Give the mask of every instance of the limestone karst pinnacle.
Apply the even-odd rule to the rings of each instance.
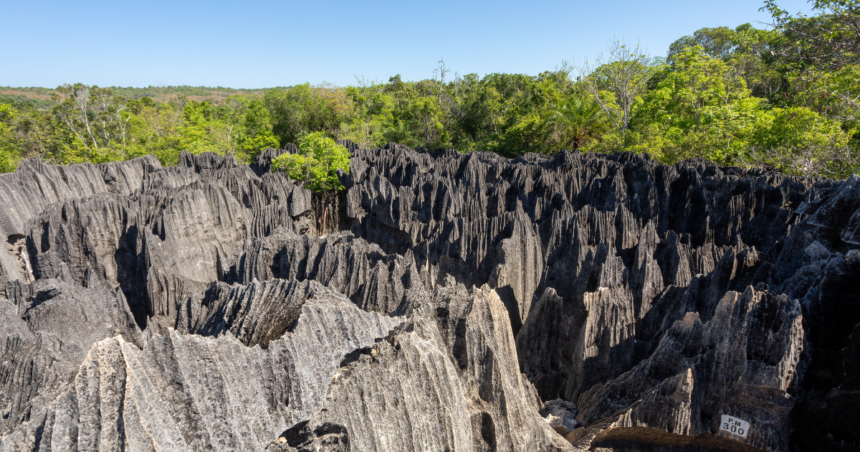
[[[852,450],[860,445],[860,290],[860,179],[814,180],[690,161],[668,167],[636,154],[595,155],[566,152],[550,157],[529,154],[511,161],[490,153],[422,152],[394,144],[367,150],[346,142],[353,156],[338,204],[337,230],[316,231],[311,193],[268,168],[272,157],[292,149],[266,151],[250,166],[236,164],[232,157],[183,153],[180,166],[164,169],[153,156],[117,163],[52,166],[28,160],[13,174],[0,175],[0,234],[7,242],[0,263],[0,451],[128,450],[414,451],[727,450],[723,446],[777,451]],[[718,437],[723,414],[750,422],[746,437]]]

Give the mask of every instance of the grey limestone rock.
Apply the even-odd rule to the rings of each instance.
[[[742,446],[772,450],[853,450],[860,442],[855,426],[860,418],[860,290],[860,179],[814,180],[716,165],[695,159],[667,167],[643,155],[560,153],[552,157],[530,154],[508,160],[492,153],[414,150],[394,143],[366,150],[344,140],[352,155],[349,173],[338,174],[345,187],[321,237],[318,199],[283,174],[270,172],[272,159],[297,147],[265,150],[249,167],[227,155],[182,153],[178,167],[162,168],[152,156],[121,163],[56,167],[28,160],[13,174],[0,175],[0,340],[5,340],[0,361],[0,450],[188,449],[250,450],[510,450],[631,449]],[[744,439],[717,437],[723,413],[750,421],[750,434]],[[539,413],[565,406],[563,437]]]
[[[305,302],[293,330],[268,344],[268,348],[248,347],[230,334],[215,338],[171,332],[164,336],[152,336],[142,349],[119,336],[97,342],[89,351],[70,387],[48,406],[44,414],[35,416],[11,434],[0,439],[0,450],[257,450],[261,450],[287,427],[308,419],[320,409],[333,376],[344,356],[353,350],[370,346],[400,323],[399,319],[361,311],[344,297],[320,288],[318,295]]]
[[[301,435],[295,430],[287,430],[280,436],[287,441],[270,445],[269,450],[306,450],[307,444],[320,444],[334,425],[339,429],[338,447],[348,443],[349,450],[374,451],[401,450],[526,451],[555,451],[572,450],[572,446],[554,431],[540,416],[537,407],[540,403],[516,365],[516,349],[507,311],[496,293],[486,287],[468,292],[463,285],[448,284],[420,297],[411,319],[373,347],[361,351],[343,363],[337,373],[322,410],[301,428]],[[329,445],[318,450],[346,450]]]
[[[579,397],[577,405],[585,407],[577,419],[587,426],[610,420],[617,426],[659,428],[669,432],[694,435],[717,431],[721,415],[726,414],[749,420],[757,427],[749,432],[748,443],[767,450],[787,450],[790,430],[790,412],[796,400],[798,384],[805,369],[805,340],[799,303],[784,296],[775,296],[749,288],[742,294],[728,292],[720,302],[711,320],[703,323],[697,313],[688,312],[682,320],[676,321],[663,337],[653,354],[619,377],[602,385],[596,385]]]
[[[0,340],[4,347],[0,351],[0,436],[9,433],[22,422],[39,415],[70,385],[78,368],[94,343],[112,337],[120,337],[132,344],[142,344],[144,339],[121,292],[104,287],[86,288],[58,280],[44,279],[30,284],[10,283],[7,288],[11,299],[0,299]]]
[[[550,426],[558,430],[559,427],[563,427],[568,432],[572,432],[577,428],[578,424],[575,418],[578,412],[577,408],[575,404],[561,399],[555,399],[546,402],[544,408],[541,413]]]
[[[324,237],[294,234],[289,232],[265,237],[254,241],[239,259],[235,279],[244,283],[256,280],[264,281],[273,277],[300,281],[309,280],[317,281],[346,295],[362,309],[392,314],[403,314],[407,308],[406,292],[411,289],[419,289],[430,283],[429,274],[416,266],[411,251],[403,255],[387,254],[377,245],[355,237],[349,232],[329,234]]]
[[[125,162],[94,165],[89,164],[62,166],[51,166],[35,160],[24,161],[15,173],[0,176],[0,238],[4,239],[11,254],[0,253],[0,295],[2,295],[7,281],[19,280],[30,283],[32,277],[26,263],[28,257],[20,247],[25,244],[26,226],[29,220],[39,215],[51,204],[101,193],[116,193],[127,196],[140,188],[148,175],[161,169],[160,163],[152,155]]]
[[[504,272],[506,279],[529,282],[512,298],[511,323],[523,325],[517,335],[520,365],[543,397],[576,400],[585,392],[617,380],[657,352],[674,324],[694,312],[704,324],[712,321],[724,296],[731,291],[744,292],[751,284],[777,298],[783,294],[800,301],[800,318],[823,316],[822,306],[853,306],[856,295],[829,296],[820,304],[821,272],[831,260],[831,279],[856,274],[852,266],[838,263],[855,247],[845,230],[852,230],[857,206],[856,178],[842,182],[805,180],[762,172],[717,167],[704,161],[689,161],[670,168],[631,154],[602,156],[562,153],[551,159],[531,154],[511,161],[480,153],[439,152],[431,156],[394,146],[354,153],[347,212],[355,219],[352,231],[390,251],[412,250],[418,266],[430,269],[432,282],[450,274],[467,285],[487,282],[504,294],[507,290],[496,276]],[[828,352],[817,348],[815,339],[791,342],[785,353],[799,358],[793,362],[797,391],[770,413],[779,418],[761,421],[759,447],[786,451],[792,429],[814,430],[831,445],[834,430],[801,415],[806,408],[795,409],[795,400],[829,397],[803,388],[813,378],[837,394],[842,365],[858,357],[840,357],[838,350],[849,345],[850,330],[858,323],[852,307]],[[527,253],[510,260],[499,250],[511,242],[526,243],[534,229],[540,238],[538,264],[525,266]],[[715,434],[719,413],[706,411],[701,421]],[[783,324],[769,328],[782,331],[792,330],[795,317],[777,317]],[[764,378],[766,391],[787,394],[777,381]],[[521,216],[530,227],[493,226]],[[629,394],[634,398],[646,397],[652,387],[644,383]],[[674,374],[663,376],[664,392],[681,380]],[[642,424],[661,429],[675,428],[657,419]],[[757,324],[755,336],[763,335],[767,327]],[[832,369],[818,374],[817,363]],[[618,400],[612,391],[600,397]],[[539,271],[536,285],[530,272]],[[852,434],[839,433],[851,443]],[[601,425],[596,417],[587,421]],[[816,373],[804,372],[809,365]],[[763,408],[762,419],[770,419]]]

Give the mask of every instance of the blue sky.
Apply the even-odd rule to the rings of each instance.
[[[222,2],[218,1],[79,2],[0,0],[3,27],[0,31],[0,86],[51,86],[77,82],[110,86],[184,85],[253,88],[327,82],[340,85],[355,84],[355,76],[384,81],[398,73],[406,80],[428,79],[441,56],[451,69],[462,74],[504,72],[536,74],[560,65],[563,60],[581,60],[598,54],[612,38],[641,43],[653,55],[664,55],[671,42],[702,27],[735,26],[748,22],[763,28],[770,15],[758,11],[763,2],[755,0],[566,1],[425,1],[412,3],[389,1]],[[805,0],[782,0],[779,5],[791,12],[810,10]]]

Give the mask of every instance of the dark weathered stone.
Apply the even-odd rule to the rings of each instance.
[[[698,159],[667,167],[635,154],[596,155],[564,152],[550,158],[530,153],[510,161],[491,153],[413,150],[393,143],[376,150],[345,142],[352,155],[349,174],[338,174],[346,189],[327,215],[325,235],[318,236],[322,210],[312,193],[271,169],[271,160],[296,146],[265,150],[251,166],[240,165],[230,156],[182,154],[178,167],[162,168],[152,156],[121,163],[56,167],[29,160],[14,173],[0,177],[0,308],[0,389],[0,450],[94,450],[100,448],[327,450],[568,450],[572,448],[659,450],[725,446],[722,438],[712,441],[723,413],[751,422],[745,445],[768,450],[850,450],[860,444],[855,426],[860,418],[860,290],[860,180],[809,180],[760,171],[718,167]],[[576,403],[576,419],[552,426],[539,415]]]

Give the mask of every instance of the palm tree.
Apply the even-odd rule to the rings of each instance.
[[[556,129],[560,143],[564,147],[571,146],[571,149],[579,149],[588,141],[595,139],[608,130],[608,125],[600,106],[594,99],[583,93],[575,93],[563,99],[556,110],[551,120]]]

